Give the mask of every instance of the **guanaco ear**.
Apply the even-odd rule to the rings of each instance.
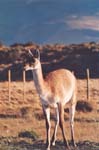
[[[29,55],[33,57],[33,55],[30,49],[28,51]]]
[[[37,57],[40,61],[40,52],[37,48],[36,53],[36,59]]]

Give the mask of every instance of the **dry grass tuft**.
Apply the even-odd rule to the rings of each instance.
[[[30,107],[26,107],[28,106],[20,108],[20,114],[22,118],[27,118],[32,117],[33,113],[32,115],[32,108]]]

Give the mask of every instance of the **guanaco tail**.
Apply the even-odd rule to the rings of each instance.
[[[50,150],[51,145],[55,145],[57,131],[58,125],[59,125],[61,129],[64,142],[66,149],[69,149],[69,145],[67,141],[64,129],[64,108],[65,104],[69,102],[70,123],[71,135],[71,141],[73,145],[74,146],[75,146],[74,135],[74,118],[76,103],[76,79],[74,75],[69,70],[65,69],[60,69],[50,72],[44,79],[43,76],[42,69],[40,59],[40,54],[39,50],[36,50],[36,57],[33,53],[33,51],[29,50],[26,56],[26,61],[24,65],[24,69],[27,70],[25,71],[32,70],[34,83],[41,102],[44,114],[46,123],[46,137],[47,135],[46,142],[46,150]],[[56,116],[54,132],[51,141],[50,138],[50,131],[51,127],[50,118],[50,108],[54,108],[55,110],[55,116]]]

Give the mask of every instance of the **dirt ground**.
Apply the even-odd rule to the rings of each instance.
[[[15,138],[14,137],[11,141],[11,138],[7,139],[2,139],[2,142],[0,142],[0,150],[46,150],[45,145],[43,141],[37,141],[31,144],[31,143],[24,141],[26,140],[20,140],[20,142],[18,138],[18,140]],[[92,142],[86,141],[81,142],[77,143],[77,144],[76,148],[74,148],[70,146],[70,150],[99,150],[99,143]],[[52,146],[51,149],[52,150],[66,150],[66,149],[61,141],[58,141],[56,144],[56,146]]]
[[[41,105],[37,94],[34,87],[33,82],[26,82],[25,85],[25,93],[24,95],[23,90],[24,86],[22,82],[12,82],[11,85],[11,98],[9,102],[8,95],[9,91],[8,90],[8,82],[0,82],[0,150],[45,150],[45,141],[46,137],[45,124],[44,117],[42,111]],[[77,109],[75,116],[75,138],[77,146],[75,150],[99,150],[99,83],[99,79],[91,79],[90,82],[90,98],[88,102],[91,105],[92,109],[91,111],[87,111],[85,108],[81,110]],[[78,93],[77,98],[78,102],[81,101],[86,101],[87,103],[86,86],[86,80],[78,80]],[[51,146],[51,150],[65,150],[65,148],[62,141],[62,137],[60,129],[58,127],[57,140],[56,146],[52,147]],[[66,106],[65,111],[65,123],[66,133],[68,141],[70,141],[70,134],[69,119],[69,115]],[[52,110],[51,117],[51,123],[52,125],[51,136],[54,128],[54,115]],[[29,135],[23,134],[23,136],[19,136],[23,133],[28,131]],[[37,137],[33,133],[31,137],[31,134],[32,131],[36,133]],[[70,146],[72,150],[74,149]],[[82,108],[84,107],[82,104]]]

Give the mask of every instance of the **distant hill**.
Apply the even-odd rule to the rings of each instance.
[[[30,50],[39,49],[41,53],[41,58],[42,66],[44,73],[45,74],[53,70],[61,68],[65,68],[69,69],[74,72],[78,79],[79,78],[85,78],[86,76],[86,69],[89,68],[90,70],[90,77],[93,78],[98,78],[99,76],[99,44],[94,42],[78,44],[73,44],[67,45],[61,44],[43,45],[43,46],[30,42],[29,42],[25,44],[21,44],[17,43],[12,45],[8,47],[1,44],[0,47],[0,80],[7,80],[7,73],[10,68],[12,72],[12,76],[13,80],[22,80],[22,76],[23,64],[24,58],[22,57],[26,52],[26,50],[24,49],[32,49]],[[31,72],[28,72],[27,74],[27,78],[30,79],[31,79]]]

